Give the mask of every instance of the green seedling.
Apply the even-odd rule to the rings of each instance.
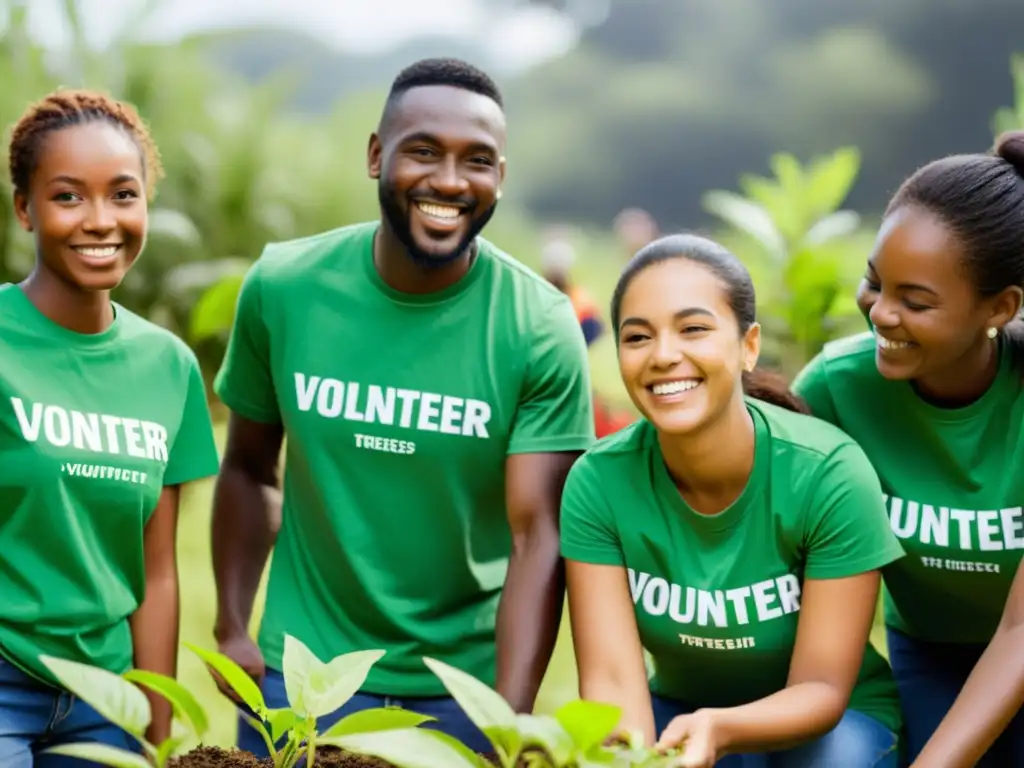
[[[45,751],[121,768],[162,768],[190,734],[200,740],[208,729],[209,721],[205,711],[195,696],[177,681],[169,677],[144,670],[132,670],[120,676],[100,668],[68,660],[42,655],[40,659],[64,688],[96,710],[100,715],[129,734],[139,742],[149,759],[130,751],[96,743],[70,743],[49,748]],[[138,686],[148,688],[163,697],[171,704],[175,722],[185,727],[186,734],[170,737],[159,744],[152,744],[144,736],[153,718],[149,700]]]
[[[426,658],[425,663],[438,676],[469,718],[490,741],[501,768],[668,768],[676,755],[655,752],[642,746],[642,740],[633,735],[626,743],[612,744],[621,715],[620,708],[599,702],[575,701],[565,704],[553,716],[517,714],[497,692],[472,676],[434,659]],[[390,731],[386,734],[364,733],[330,739],[331,743],[346,750],[375,756],[401,768],[494,768],[491,763],[448,735],[431,729],[405,728]]]
[[[307,755],[307,766],[314,766],[317,745],[331,745],[333,740],[351,735],[398,729],[414,729],[432,718],[395,707],[376,708],[353,713],[322,733],[317,731],[317,720],[340,709],[363,685],[372,667],[386,652],[379,650],[358,651],[341,655],[325,664],[296,638],[286,634],[282,667],[289,707],[269,709],[259,688],[250,676],[227,656],[186,643],[187,647],[218,674],[255,716],[244,715],[249,723],[262,737],[272,758],[274,768],[293,768],[303,755]],[[275,746],[284,738],[281,748]]]

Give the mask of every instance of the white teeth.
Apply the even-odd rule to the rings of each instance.
[[[429,215],[436,218],[447,219],[456,219],[461,213],[461,209],[456,207],[433,204],[431,203],[420,202],[416,204],[420,210]]]
[[[880,336],[876,336],[878,346],[883,349],[890,350],[896,350],[908,348],[911,344],[909,342],[888,340]]]
[[[104,258],[112,256],[117,252],[118,248],[115,246],[109,246],[100,248],[80,247],[76,248],[75,250],[83,255],[94,258]]]
[[[654,395],[668,395],[690,390],[698,386],[700,382],[693,380],[683,380],[656,384],[652,388]]]

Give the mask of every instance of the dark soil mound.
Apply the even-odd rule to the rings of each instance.
[[[168,768],[273,768],[273,762],[270,758],[264,759],[258,758],[248,752],[236,750],[227,750],[217,747],[200,747],[184,755],[171,759],[168,763]],[[316,750],[315,761],[315,768],[394,768],[391,764],[373,757],[347,753],[333,747],[324,747]],[[305,755],[299,762],[300,767],[305,764]]]
[[[249,752],[237,750],[227,750],[217,747],[210,746],[197,748],[184,755],[168,760],[168,768],[273,768],[273,760],[258,758]]]
[[[359,755],[345,752],[333,747],[323,747],[316,750],[315,760],[316,768],[394,768],[391,764],[377,758],[363,755]]]

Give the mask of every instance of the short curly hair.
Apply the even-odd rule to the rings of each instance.
[[[137,144],[143,159],[147,199],[153,200],[158,180],[164,175],[159,152],[144,121],[130,104],[116,100],[98,91],[77,89],[57,90],[35,103],[31,104],[13,128],[9,150],[9,173],[15,191],[27,196],[32,174],[36,170],[45,137],[52,132],[75,126],[98,122],[106,122],[124,131]]]

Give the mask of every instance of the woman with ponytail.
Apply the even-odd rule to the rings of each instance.
[[[611,317],[622,379],[643,420],[600,442],[573,465],[563,492],[561,531],[582,698],[613,703],[622,709],[621,728],[642,733],[648,743],[684,748],[679,766],[888,768],[897,765],[901,724],[896,690],[889,668],[868,641],[883,568],[904,555],[887,522],[879,482],[862,450],[838,429],[802,413],[807,407],[776,377],[756,371],[760,339],[751,275],[733,254],[708,239],[680,234],[656,240],[637,253],[625,269],[612,297]],[[648,681],[643,650],[653,657],[653,677]]]

